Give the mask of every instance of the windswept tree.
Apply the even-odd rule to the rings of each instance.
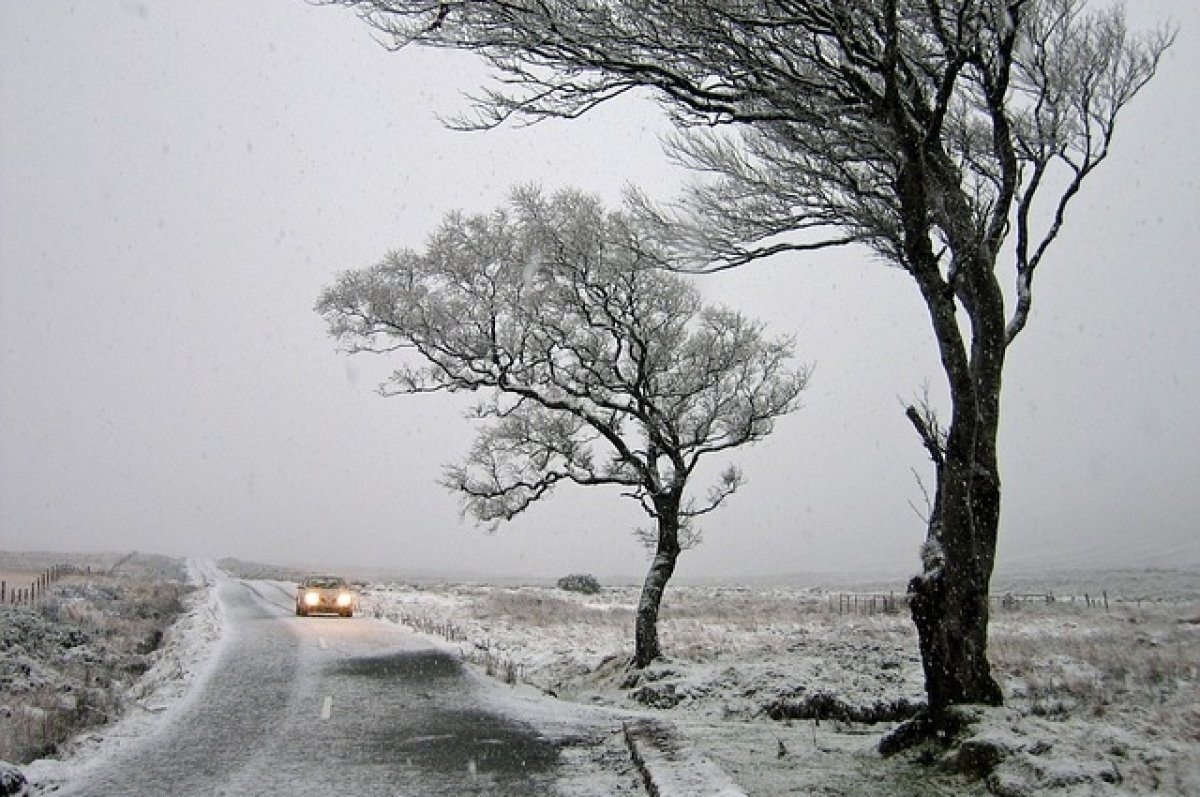
[[[703,306],[698,292],[684,277],[659,270],[663,248],[621,212],[606,212],[595,198],[570,191],[546,198],[532,188],[515,192],[508,205],[487,216],[448,215],[423,252],[395,251],[374,267],[343,274],[316,305],[333,333],[350,352],[405,350],[415,356],[381,387],[386,394],[483,391],[488,395],[467,413],[484,425],[463,464],[447,468],[444,484],[462,495],[464,510],[486,524],[510,520],[563,483],[613,486],[637,501],[654,522],[653,557],[637,609],[635,665],[642,667],[661,655],[656,623],[661,600],[694,519],[715,509],[743,483],[740,471],[730,465],[701,497],[687,490],[702,459],[764,438],[779,417],[796,409],[808,370],[789,366],[794,346],[789,339],[767,340],[761,326],[730,310]]]
[[[482,90],[460,125],[489,128],[509,120],[577,116],[610,99],[643,88],[658,98],[679,129],[667,146],[679,160],[706,174],[672,212],[646,207],[675,238],[676,268],[728,268],[774,254],[857,245],[909,275],[924,301],[946,379],[949,418],[915,407],[908,413],[937,469],[922,573],[910,583],[911,606],[924,666],[930,717],[937,722],[950,704],[1002,702],[987,656],[988,595],[1000,520],[1001,481],[996,452],[1005,355],[1029,319],[1036,275],[1083,183],[1109,155],[1118,116],[1155,72],[1173,31],[1130,34],[1120,4],[1067,0],[612,0],[346,0],[387,42],[397,47],[412,43],[477,52],[495,68],[496,83]]]

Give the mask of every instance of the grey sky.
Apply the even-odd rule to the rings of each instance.
[[[244,2],[0,2],[0,549],[133,549],[294,562],[323,562],[550,576],[570,571],[638,575],[646,556],[628,530],[643,522],[635,506],[612,493],[566,490],[491,537],[458,518],[456,499],[435,484],[442,465],[462,455],[473,433],[447,397],[380,398],[372,391],[388,364],[338,355],[311,305],[338,271],[370,265],[393,246],[420,246],[446,209],[490,210],[517,181],[577,186],[615,200],[627,180],[667,199],[684,177],[665,164],[655,136],[666,127],[648,103],[622,102],[580,121],[472,134],[447,132],[435,117],[464,107],[458,92],[478,86],[484,70],[466,56],[415,49],[388,54],[349,12],[287,0]],[[1086,563],[1197,563],[1200,504],[1200,343],[1198,250],[1200,10],[1191,0],[1135,0],[1129,16],[1136,26],[1172,16],[1184,29],[1156,79],[1123,118],[1115,153],[1072,209],[1065,235],[1040,274],[1033,321],[1009,354],[1002,440],[1005,498],[1000,565],[1025,566],[1042,557]],[[702,280],[704,292],[798,336],[798,351],[817,368],[803,411],[781,422],[773,438],[736,455],[750,483],[706,524],[706,544],[681,558],[681,576],[914,567],[923,524],[908,503],[922,500],[911,470],[929,471],[900,405],[927,381],[936,396],[943,385],[922,307],[908,278],[850,250],[816,258],[789,258]]]

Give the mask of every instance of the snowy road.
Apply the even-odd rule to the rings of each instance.
[[[395,625],[366,618],[295,618],[291,594],[275,583],[230,580],[213,574],[225,628],[211,665],[182,702],[173,707],[155,732],[80,770],[59,795],[265,795],[305,793],[370,795],[561,794],[574,796],[635,793],[610,721],[599,715],[551,701],[514,698],[503,687],[467,673],[454,656]]]

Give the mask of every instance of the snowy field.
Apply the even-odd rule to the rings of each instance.
[[[750,795],[1037,795],[1200,794],[1200,696],[1196,690],[1200,651],[1200,580],[1195,573],[1061,574],[1051,580],[1013,579],[1011,599],[993,610],[992,656],[1009,705],[979,713],[979,720],[951,752],[929,749],[883,759],[875,749],[880,738],[924,700],[915,633],[903,607],[889,614],[884,594],[821,590],[669,587],[660,628],[667,659],[639,674],[624,666],[631,653],[636,587],[617,587],[589,596],[547,587],[375,584],[363,597],[363,611],[454,641],[464,657],[502,681],[531,686],[564,699],[652,713],[672,720],[697,749],[720,765]]]
[[[749,795],[1200,795],[1200,701],[1196,691],[1200,658],[1200,575],[1160,571],[1151,573],[1059,574],[996,582],[1013,597],[993,610],[992,658],[1008,699],[1006,708],[983,711],[956,746],[884,758],[875,750],[881,736],[920,705],[924,695],[915,635],[903,605],[893,607],[888,585],[770,588],[670,586],[660,627],[666,659],[640,674],[625,666],[631,652],[636,587],[609,587],[591,596],[550,587],[406,583],[375,579],[364,585],[359,617],[377,617],[450,644],[482,672],[511,687],[515,697],[534,691],[672,723],[694,753],[718,765]],[[121,719],[106,729],[94,728],[23,769],[35,780],[61,783],[78,766],[150,730],[165,708],[182,699],[220,636],[221,619],[204,573],[193,570],[182,616],[139,665],[145,672],[123,685]],[[47,669],[28,659],[24,664],[47,692],[71,690]],[[5,634],[16,636],[16,625],[7,619]],[[10,672],[5,689],[20,680]]]

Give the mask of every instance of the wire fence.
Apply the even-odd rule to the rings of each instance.
[[[841,615],[856,615],[895,614],[908,608],[908,595],[890,593],[832,593],[828,595],[826,608],[829,612]],[[1016,609],[1022,605],[1034,603],[1079,605],[1091,609],[1102,609],[1107,612],[1111,609],[1108,590],[1102,589],[1097,593],[1070,594],[1056,596],[1053,592],[1035,593],[1017,593],[1011,592],[990,595],[991,602],[1004,609]],[[1141,605],[1142,599],[1135,599],[1137,604]]]

